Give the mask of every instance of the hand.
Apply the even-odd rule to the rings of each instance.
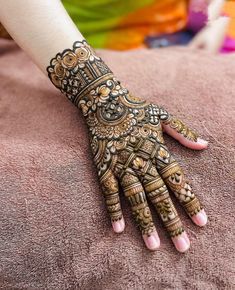
[[[165,109],[135,97],[129,93],[127,89],[123,88],[109,69],[87,44],[84,40],[83,42],[75,42],[72,50],[68,49],[54,58],[48,68],[48,74],[53,83],[76,105],[81,108],[89,129],[91,146],[95,164],[97,168],[101,186],[114,231],[118,233],[124,230],[125,225],[120,203],[119,193],[122,189],[130,204],[135,221],[140,230],[146,245],[151,251],[159,248],[160,242],[148,203],[152,202],[175,246],[181,253],[189,249],[190,243],[169,193],[168,188],[174,193],[194,223],[200,226],[204,226],[208,220],[203,208],[193,191],[182,170],[169,151],[165,144],[163,137],[163,130],[175,138],[181,143],[192,149],[202,149],[207,147],[207,142],[199,138],[197,133],[188,128],[183,122],[169,114]]]

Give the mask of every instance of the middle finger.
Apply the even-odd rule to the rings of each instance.
[[[181,252],[184,252],[190,248],[190,242],[186,233],[183,227],[183,225],[180,219],[176,209],[171,199],[167,188],[164,182],[160,176],[157,170],[150,161],[145,165],[149,168],[145,169],[145,173],[142,177],[142,183],[146,193],[147,197],[153,204],[165,227],[171,238],[177,250]]]

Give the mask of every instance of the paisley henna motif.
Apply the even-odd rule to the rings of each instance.
[[[132,95],[127,89],[123,87],[100,57],[99,58],[85,40],[81,42],[75,42],[72,49],[67,49],[51,60],[50,65],[47,69],[49,77],[54,85],[62,91],[74,104],[80,108],[86,120],[90,135],[91,145],[94,159],[108,211],[113,222],[122,218],[122,212],[120,206],[118,180],[131,206],[133,215],[142,233],[148,235],[155,230],[150,210],[148,206],[147,199],[152,202],[171,237],[181,234],[184,229],[169,195],[166,185],[173,191],[190,216],[194,215],[202,208],[191,187],[186,180],[183,172],[164,144],[161,125],[162,122],[168,124],[179,133],[191,140],[197,141],[197,134],[191,130],[181,121],[169,115],[167,111],[155,104],[151,104]]]

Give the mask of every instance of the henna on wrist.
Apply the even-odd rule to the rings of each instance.
[[[92,48],[88,45],[86,41],[81,41],[74,42],[73,49],[65,49],[62,53],[58,53],[55,58],[51,59],[50,65],[47,69],[49,78],[56,87],[60,89],[63,94],[65,94],[77,107],[80,100],[90,93],[92,89],[95,89],[106,81],[112,78],[113,74],[104,62],[95,53]]]
[[[194,141],[197,139],[197,134],[184,125],[183,122],[171,116],[163,108],[140,99],[130,94],[127,89],[122,87],[109,68],[85,41],[76,41],[71,49],[67,49],[57,55],[51,60],[50,65],[47,69],[49,77],[54,85],[76,105],[81,109],[87,123],[91,138],[91,146],[101,185],[105,198],[108,211],[113,222],[122,218],[122,213],[120,204],[118,182],[119,181],[126,196],[130,203],[133,215],[142,234],[149,235],[155,228],[147,201],[152,201],[167,230],[171,237],[181,234],[184,230],[176,210],[170,198],[167,186],[173,191],[190,216],[196,214],[202,207],[192,191],[191,187],[185,179],[183,172],[170,153],[164,143],[162,131],[161,122],[168,124],[178,132],[187,138]]]

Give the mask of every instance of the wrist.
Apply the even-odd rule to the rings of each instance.
[[[91,113],[96,113],[98,108],[101,110],[106,110],[106,117],[111,121],[116,119],[117,115],[122,111],[123,105],[119,100],[128,94],[128,90],[122,87],[119,81],[114,77],[107,79],[103,79],[96,88],[91,88],[91,90],[79,100],[78,105],[82,110],[84,117]]]
[[[81,43],[80,41],[75,42],[72,49],[67,49],[62,52],[57,54],[51,61],[47,69],[49,78],[56,87],[71,101],[78,107],[80,102],[85,98],[92,93],[95,97],[99,90],[102,96],[105,96],[105,89],[104,84],[113,80],[113,73],[102,60],[87,43],[84,39]],[[106,86],[106,91],[108,90],[108,86]]]

